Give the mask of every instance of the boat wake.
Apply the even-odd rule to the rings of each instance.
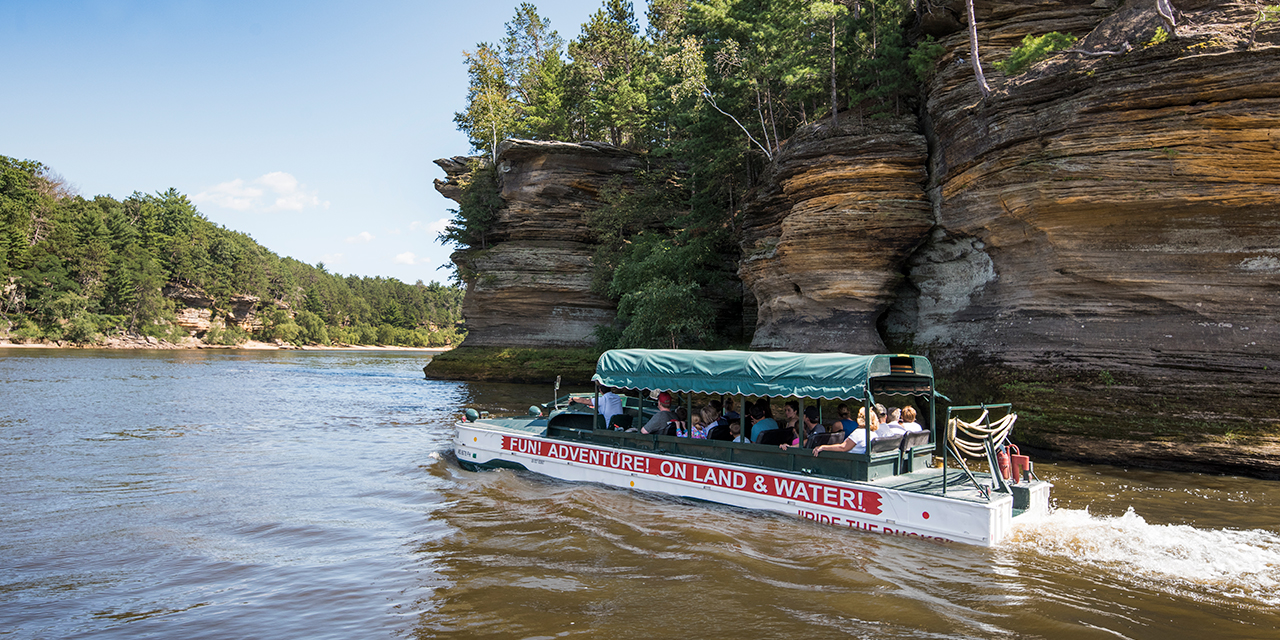
[[[1201,529],[1186,525],[1149,524],[1131,508],[1123,515],[1112,517],[1091,515],[1088,510],[1059,509],[1042,518],[1016,526],[1011,541],[1013,548],[1094,566],[1145,585],[1170,587],[1178,591],[1217,597],[1225,596],[1269,607],[1280,607],[1280,535],[1266,530]]]

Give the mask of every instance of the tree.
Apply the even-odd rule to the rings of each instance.
[[[499,53],[486,43],[480,43],[474,52],[462,52],[468,67],[469,84],[466,111],[455,114],[454,120],[460,130],[467,134],[474,148],[486,152],[496,165],[497,144],[515,130],[517,125],[518,106],[511,98],[511,90]]]
[[[643,133],[646,123],[646,84],[649,79],[649,66],[631,3],[626,0],[605,0],[604,5],[582,27],[582,36],[569,44],[568,50],[572,62],[571,74],[583,82],[588,109],[584,115],[584,133],[600,132],[606,135],[611,143],[619,146],[638,143],[645,138]]]
[[[968,16],[968,27],[970,46],[971,61],[980,93],[984,99],[990,95],[991,90],[985,78],[981,65],[978,48],[976,21],[974,9],[973,0],[966,0],[966,4]]]

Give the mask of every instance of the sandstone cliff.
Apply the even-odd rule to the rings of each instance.
[[[928,151],[925,137],[918,132],[913,115],[864,127],[847,118],[836,132],[823,124],[803,129],[792,138],[774,162],[765,187],[746,206],[739,276],[758,302],[758,316],[752,347],[801,351],[843,350],[858,353],[884,352],[885,347],[877,331],[877,318],[888,307],[901,278],[901,265],[925,239],[934,221],[925,188]]]
[[[772,184],[749,206],[741,277],[761,303],[755,346],[860,351],[877,348],[881,337],[956,361],[979,353],[986,361],[1028,371],[1046,365],[1184,379],[1276,378],[1280,362],[1280,71],[1280,41],[1275,24],[1262,28],[1252,44],[1248,24],[1257,11],[1252,2],[1175,2],[1182,12],[1177,37],[1157,43],[1154,1],[977,2],[981,55],[994,95],[981,99],[969,63],[962,1],[938,9],[922,24],[948,48],[928,89],[918,122],[893,122],[873,132],[795,138],[777,160]],[[991,66],[1025,35],[1069,31],[1082,38],[1074,48],[1092,53],[1133,49],[1122,55],[1059,54],[1010,79]],[[925,176],[924,136],[931,140]]]
[[[1133,50],[1121,55],[1060,54],[1015,78],[1003,78],[992,68],[993,96],[980,101],[971,71],[946,61],[929,90],[926,112],[937,141],[930,187],[939,215],[934,240],[909,261],[915,291],[903,297],[897,326],[916,342],[982,352],[1017,368],[1062,364],[1178,377],[1176,372],[1272,378],[1280,360],[1280,41],[1273,26],[1251,45],[1246,26],[1257,12],[1252,2],[1182,2],[1178,37],[1157,44],[1158,19],[1151,1],[1137,1],[1112,10],[1114,2],[990,3],[977,15],[993,60],[1025,34],[1069,29],[1082,38],[1075,49],[1092,52]],[[954,57],[965,53],[963,32],[946,36]]]
[[[947,47],[916,113],[886,120],[843,118],[837,130],[818,122],[790,138],[743,211],[740,273],[748,298],[757,302],[753,347],[867,352],[899,347],[927,350],[946,363],[973,358],[1026,371],[1055,367],[1188,380],[1276,379],[1280,354],[1280,26],[1273,22],[1252,31],[1255,2],[1180,0],[1177,36],[1161,42],[1153,0],[979,0],[976,5],[982,61],[994,93],[981,99],[970,66],[963,0],[928,3],[920,28]],[[505,207],[490,248],[455,253],[455,261],[473,274],[465,306],[471,345],[590,344],[591,328],[613,318],[610,302],[589,294],[591,244],[582,215],[599,204],[599,187],[640,167],[640,157],[607,145],[507,141],[498,159]],[[1072,52],[1060,53],[1011,78],[994,68],[1024,36],[1066,31],[1081,38]],[[440,193],[457,200],[466,158],[437,161],[450,177],[436,185]]]
[[[594,344],[594,327],[613,322],[614,303],[590,292],[594,248],[583,214],[601,205],[600,189],[616,178],[624,183],[643,165],[638,154],[606,144],[589,142],[580,144],[510,140],[501,143],[497,157],[502,199],[507,203],[500,213],[488,248],[457,251],[451,257],[468,276],[463,311],[468,330],[465,346],[589,346]],[[466,179],[467,158],[436,160],[449,178],[435,181],[437,191],[455,201],[461,198],[460,182]]]

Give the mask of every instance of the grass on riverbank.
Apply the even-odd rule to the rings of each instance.
[[[592,348],[511,348],[489,347],[461,347],[434,357],[424,370],[428,377],[440,379],[494,382],[551,383],[560,375],[564,385],[589,385],[600,351]]]

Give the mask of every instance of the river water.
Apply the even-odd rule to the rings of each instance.
[[[512,413],[551,397],[551,388],[429,381],[420,372],[430,355],[408,352],[83,351],[0,348],[0,638],[555,638],[1080,638],[1280,638],[1280,485],[1263,481],[1040,462],[1036,471],[1055,483],[1056,511],[1043,521],[1021,527],[1009,544],[991,550],[841,530],[802,520],[597,486],[575,485],[512,471],[473,473],[461,470],[448,453],[451,428],[462,404]]]

